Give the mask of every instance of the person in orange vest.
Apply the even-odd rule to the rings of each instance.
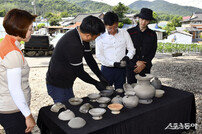
[[[33,22],[37,16],[36,15],[32,15],[28,12],[24,10],[17,9],[13,9],[8,12],[4,18],[3,25],[7,34],[0,44],[0,123],[4,128],[7,134],[20,134],[31,133],[31,131],[34,127],[36,123],[31,113],[29,108],[31,97],[31,91],[29,85],[28,79],[29,75],[29,67],[20,49],[21,46],[20,41],[28,42],[30,39],[33,32],[32,28],[33,26]]]

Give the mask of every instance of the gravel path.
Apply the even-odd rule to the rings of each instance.
[[[162,82],[165,85],[184,90],[194,93],[196,102],[197,116],[197,121],[198,127],[196,132],[191,131],[182,133],[189,134],[202,134],[202,56],[196,55],[198,54],[192,55],[188,54],[178,57],[173,58],[168,54],[157,54],[153,61],[153,65],[151,73],[158,77]],[[53,104],[52,99],[48,95],[46,90],[45,81],[45,76],[47,69],[47,64],[50,58],[40,58],[39,60],[43,65],[38,64],[36,58],[35,60],[29,59],[28,63],[32,63],[30,73],[30,84],[32,91],[31,110],[36,120],[37,118],[38,112],[41,107]],[[89,84],[85,83],[79,79],[76,79],[73,89],[74,89],[74,93],[76,97],[84,97],[91,93],[98,93],[98,90],[93,86]],[[92,77],[97,78],[90,70],[86,65],[85,70],[90,73]],[[36,126],[32,133],[35,134],[39,134],[40,132],[37,126]],[[2,129],[0,126],[0,134],[4,134]],[[33,64],[37,64],[37,67],[34,67]]]

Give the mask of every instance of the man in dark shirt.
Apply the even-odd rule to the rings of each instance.
[[[105,32],[105,27],[102,21],[96,17],[92,16],[87,16],[89,17],[84,18],[81,25],[80,26],[72,30],[67,32],[58,42],[55,49],[50,61],[46,79],[47,83],[48,94],[53,98],[54,102],[54,103],[59,102],[63,102],[74,96],[72,87],[75,80],[78,77],[82,80],[88,83],[95,85],[98,90],[103,90],[105,89],[108,82],[105,79],[102,75],[98,67],[96,62],[93,57],[91,53],[89,42],[96,39],[100,34]],[[86,62],[92,70],[100,80],[102,82],[99,82],[91,77],[88,73],[84,71],[83,64],[83,57],[85,58]]]
[[[136,74],[139,74],[144,77],[145,73],[150,73],[151,68],[152,66],[152,62],[151,62],[155,55],[157,47],[157,36],[155,32],[148,28],[148,24],[149,24],[151,20],[155,20],[153,17],[153,11],[150,9],[146,8],[142,8],[140,14],[135,15],[134,17],[139,17],[139,22],[137,26],[130,29],[128,29],[128,31],[130,35],[133,42],[134,46],[136,50],[136,53],[132,60],[130,62],[127,68],[127,80],[129,84],[136,83],[137,81],[135,77]]]

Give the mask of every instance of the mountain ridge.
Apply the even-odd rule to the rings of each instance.
[[[162,0],[149,1],[143,0],[138,0],[140,1],[136,1],[129,5],[130,8],[134,10],[139,10],[144,7],[150,8],[151,9],[156,12],[161,12],[163,13],[175,15],[188,16],[192,15],[193,12],[202,12],[202,9],[194,7],[188,6],[181,6],[177,4],[170,3],[166,1]]]

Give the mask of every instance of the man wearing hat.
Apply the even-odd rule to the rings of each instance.
[[[136,74],[140,74],[141,76],[145,76],[146,73],[150,73],[151,67],[152,67],[152,63],[151,62],[155,55],[157,47],[157,37],[156,32],[148,28],[148,23],[149,25],[150,21],[155,20],[153,17],[153,11],[150,9],[146,8],[142,8],[140,13],[134,16],[139,18],[139,22],[137,26],[132,28],[128,29],[128,33],[129,33],[133,42],[134,48],[136,49],[136,53],[131,61],[127,67],[127,80],[129,84],[135,83],[138,81],[134,78]]]

